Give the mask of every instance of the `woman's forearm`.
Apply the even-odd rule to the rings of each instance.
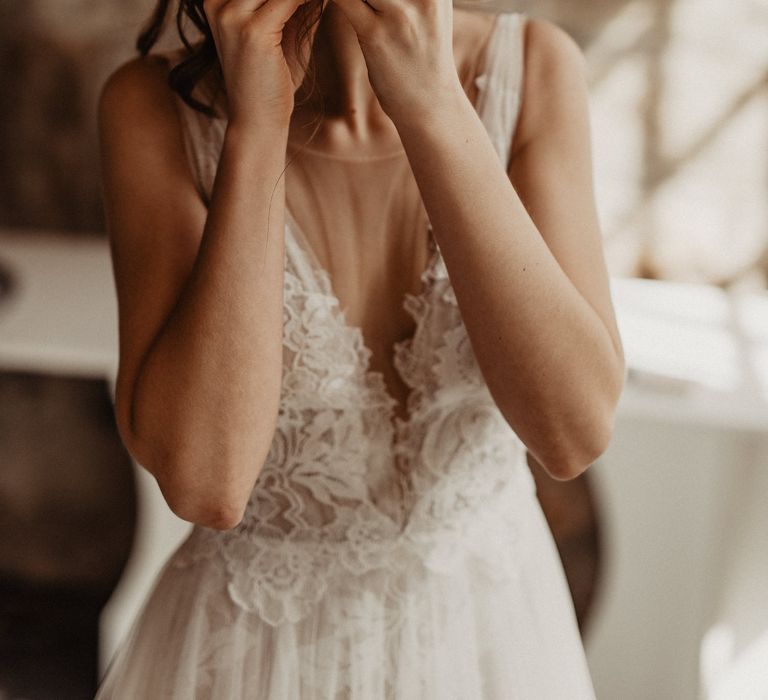
[[[195,263],[176,305],[144,358],[135,385],[132,406],[132,429],[158,459],[151,469],[174,511],[191,520],[211,519],[227,527],[239,521],[272,440],[279,402],[282,367],[283,286],[285,179],[281,176],[285,163],[287,130],[246,130],[230,124],[225,137],[206,223]]]
[[[480,119],[463,91],[454,91],[427,115],[395,123],[407,152],[447,267],[477,360],[494,399],[511,425],[542,462],[567,477],[603,449],[612,426],[612,413],[623,383],[621,348],[616,347],[603,321],[570,281],[553,256],[510,181]]]

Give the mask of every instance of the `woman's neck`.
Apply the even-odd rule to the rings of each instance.
[[[307,136],[313,131],[317,118],[322,114],[323,121],[313,142],[326,143],[330,147],[358,146],[381,141],[387,134],[395,135],[393,124],[382,108],[370,84],[365,60],[355,31],[347,18],[333,0],[326,0],[315,36],[311,60],[316,74],[314,90],[309,76],[296,94],[296,106],[293,117],[296,130]],[[322,93],[322,99],[318,97],[317,92]]]

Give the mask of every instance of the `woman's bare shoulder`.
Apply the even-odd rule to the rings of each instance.
[[[525,27],[525,52],[527,59],[527,72],[531,74],[538,72],[545,73],[554,72],[561,73],[565,71],[571,74],[575,71],[584,71],[586,62],[583,52],[573,37],[558,25],[551,21],[540,18],[526,18]]]
[[[108,77],[101,89],[98,105],[98,129],[103,175],[108,193],[115,197],[147,187],[159,192],[165,192],[166,198],[184,197],[196,191],[184,143],[183,124],[178,103],[180,99],[167,82],[172,60],[164,54],[150,54],[130,59],[116,68]]]
[[[101,89],[98,102],[98,115],[102,135],[108,136],[116,131],[122,133],[127,131],[145,133],[150,130],[167,134],[178,130],[179,124],[177,109],[175,103],[175,96],[168,83],[168,75],[171,65],[169,58],[162,54],[150,54],[132,58],[121,64],[108,76]]]
[[[586,98],[588,87],[587,67],[584,54],[574,38],[558,25],[548,20],[537,18],[526,18],[524,29],[524,62],[521,98],[521,113],[514,141],[514,151],[547,131],[548,124],[555,114],[581,108]]]

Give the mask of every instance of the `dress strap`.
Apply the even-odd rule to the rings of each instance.
[[[493,33],[488,46],[485,71],[475,79],[479,91],[476,103],[478,113],[502,162],[508,169],[514,132],[520,109],[522,84],[524,73],[524,34],[526,18],[524,14],[516,12],[501,12],[497,17]]]
[[[197,190],[206,206],[209,206],[221,148],[223,143],[223,134],[226,121],[220,118],[211,118],[186,104],[179,94],[173,92],[181,127],[182,137],[189,165]],[[182,60],[184,48],[157,52],[169,61],[169,66],[173,67]],[[211,103],[212,93],[204,79],[196,87],[196,97],[205,103]]]

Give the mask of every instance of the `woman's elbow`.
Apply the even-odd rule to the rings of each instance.
[[[552,478],[558,481],[567,481],[572,480],[582,475],[596,460],[602,453],[591,456],[585,456],[585,453],[574,453],[572,452],[565,455],[561,455],[541,462],[545,470]]]
[[[599,419],[594,420],[591,424],[589,430],[581,429],[569,439],[559,439],[558,444],[563,445],[561,449],[554,452],[545,459],[539,461],[552,478],[561,481],[567,481],[579,477],[607,451],[614,428],[614,413],[608,413]]]
[[[172,500],[166,497],[169,506],[176,516],[193,524],[221,531],[229,530],[236,527],[242,522],[244,515],[244,509],[239,506],[234,506],[228,503],[218,503],[210,500],[203,504],[198,504],[191,506],[189,501],[182,499]]]
[[[178,517],[193,524],[222,531],[234,528],[242,522],[247,504],[238,499],[225,494],[218,493],[212,488],[208,487],[201,489],[189,484],[155,476],[163,496],[172,512]]]
[[[607,451],[614,431],[618,403],[624,386],[626,372],[616,373],[616,380],[602,401],[595,400],[594,404],[580,414],[578,418],[561,427],[556,440],[551,443],[561,446],[559,450],[554,450],[555,455],[542,464],[552,477],[558,480],[571,480],[581,475]]]
[[[123,443],[131,456],[137,463],[154,477],[167,504],[173,513],[182,519],[192,523],[219,530],[235,528],[242,520],[247,502],[242,487],[236,494],[224,486],[233,474],[248,473],[245,469],[222,468],[221,459],[207,458],[203,464],[194,464],[201,461],[199,457],[193,461],[189,450],[179,446],[179,440],[141,437],[131,430],[127,422],[123,421],[119,429]],[[216,472],[212,467],[215,463]]]
[[[178,517],[191,523],[219,530],[233,529],[242,521],[247,503],[243,488],[233,495],[231,488],[225,488],[231,474],[238,473],[232,470],[221,471],[221,460],[208,459],[205,464],[196,465],[190,458],[181,456],[189,453],[177,448],[161,447],[134,438],[129,450],[136,461],[154,477],[169,508]],[[215,463],[218,468],[215,473],[211,466]]]

